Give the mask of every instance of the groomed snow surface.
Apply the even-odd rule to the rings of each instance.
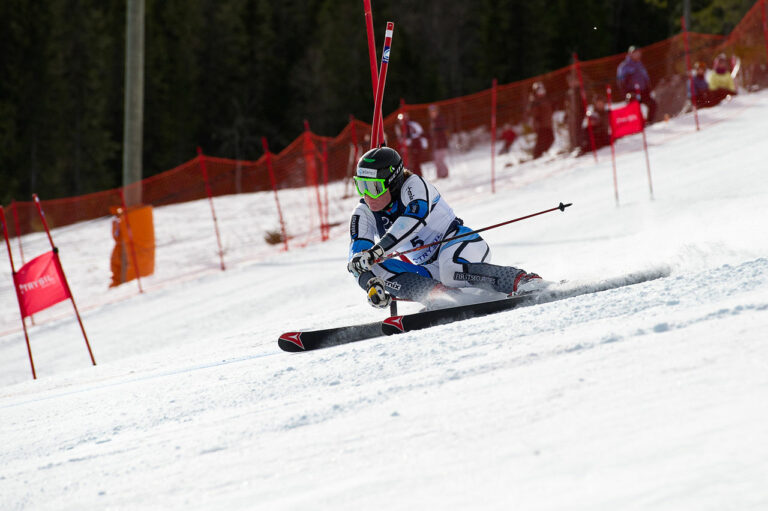
[[[483,233],[494,250],[494,261],[534,271],[551,280],[588,281],[667,266],[672,275],[656,281],[448,325],[397,337],[384,337],[308,353],[283,353],[276,344],[280,332],[370,321],[385,315],[370,308],[346,269],[346,226],[335,227],[330,241],[283,253],[273,250],[235,262],[223,273],[212,250],[208,270],[198,277],[152,287],[189,258],[189,250],[159,245],[157,270],[140,296],[133,282],[109,291],[109,219],[54,230],[54,240],[71,241],[61,255],[76,299],[105,306],[84,308],[83,319],[98,366],[92,367],[69,303],[55,306],[55,319],[40,319],[29,331],[39,380],[32,380],[4,250],[0,262],[3,302],[0,353],[0,510],[163,509],[284,509],[683,510],[768,510],[768,93],[762,91],[699,113],[703,130],[696,132],[691,114],[654,125],[648,130],[655,200],[650,200],[640,136],[617,143],[620,208],[614,202],[609,147],[600,151],[598,164],[591,155],[504,166],[505,157],[497,158],[497,191],[491,195],[489,147],[451,157],[451,179],[435,183],[467,225],[477,228],[572,201],[574,207]],[[250,211],[250,203],[271,204],[272,195],[216,198],[217,213],[224,217]],[[95,249],[104,247],[99,265],[78,263]],[[181,204],[154,212],[166,220],[187,206]],[[178,232],[199,227],[179,213]],[[349,198],[340,209],[351,212],[355,199]]]

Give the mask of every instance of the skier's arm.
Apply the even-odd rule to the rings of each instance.
[[[405,212],[396,220],[378,243],[385,253],[390,252],[425,226],[430,212],[431,199],[427,185],[422,178],[411,180],[401,191],[401,199],[406,205]]]

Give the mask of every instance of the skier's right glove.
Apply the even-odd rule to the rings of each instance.
[[[347,267],[348,271],[356,277],[368,270],[384,255],[384,250],[378,245],[374,245],[371,249],[363,251],[357,254],[355,254],[349,262]]]
[[[369,280],[366,285],[368,303],[375,308],[387,308],[392,301],[392,296],[385,290],[385,282],[380,277],[374,277]]]

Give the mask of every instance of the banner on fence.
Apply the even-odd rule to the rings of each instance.
[[[55,252],[51,251],[37,257],[21,267],[14,276],[14,280],[17,287],[20,305],[23,317],[28,317],[38,312],[70,298]]]

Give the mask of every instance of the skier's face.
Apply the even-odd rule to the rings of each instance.
[[[384,209],[391,203],[392,199],[391,193],[388,189],[386,192],[377,198],[372,198],[366,195],[364,197],[365,203],[367,204],[371,211],[380,211]]]

